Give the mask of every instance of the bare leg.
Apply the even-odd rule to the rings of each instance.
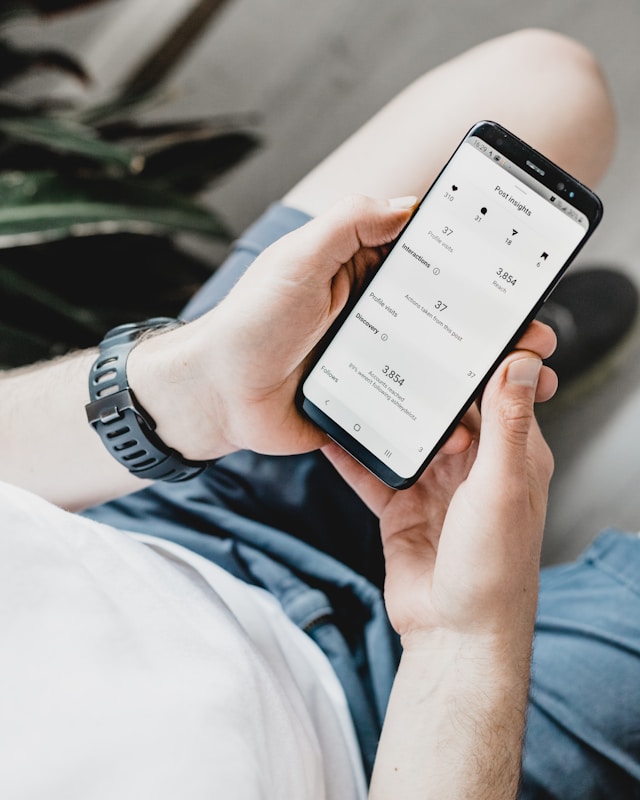
[[[612,156],[615,138],[615,121],[612,103],[605,81],[592,55],[583,46],[559,34],[533,28],[497,38],[472,49],[417,79],[287,193],[283,202],[315,216],[344,194],[359,193],[383,197],[423,194],[463,135],[477,120],[491,119],[502,124],[591,187],[601,178]]]
[[[485,43],[418,79],[317,167],[285,196],[284,203],[314,216],[343,195],[356,192],[382,197],[422,195],[469,126],[483,118],[494,118],[588,183],[594,183],[604,171],[612,153],[615,128],[610,98],[595,61],[583,47],[561,36],[541,31],[523,31]],[[376,521],[319,453],[279,459],[242,453],[230,456],[181,489],[163,483],[87,513],[122,528],[166,536],[186,543],[183,536],[217,532],[220,508],[282,529],[343,561],[380,586],[384,571]],[[184,318],[196,316],[218,303],[260,250],[282,235],[305,222],[307,217],[278,207],[276,222],[273,213],[240,238],[227,260],[194,297]]]

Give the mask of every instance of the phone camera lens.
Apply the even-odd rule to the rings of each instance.
[[[558,181],[557,188],[560,192],[561,191],[565,188],[565,184],[561,181],[559,183]]]

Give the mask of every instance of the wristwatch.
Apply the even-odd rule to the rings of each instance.
[[[126,369],[129,353],[142,333],[183,324],[180,320],[164,317],[156,317],[143,322],[120,325],[108,331],[100,345],[100,352],[90,371],[89,382],[90,401],[86,406],[87,418],[112,456],[132,473],[140,478],[176,482],[188,480],[200,474],[210,462],[186,460],[180,453],[166,445],[155,432],[155,422],[139,403],[128,383]]]

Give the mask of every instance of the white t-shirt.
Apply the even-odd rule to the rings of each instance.
[[[270,594],[235,579],[215,565],[181,547],[155,538],[130,535],[63,511],[22,490],[0,483],[0,797],[10,800],[169,800],[289,800],[362,798],[367,794],[355,737],[342,689],[327,659],[311,640],[293,625]]]

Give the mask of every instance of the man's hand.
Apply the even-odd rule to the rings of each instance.
[[[221,304],[209,313],[181,329],[149,339],[133,351],[129,361],[129,379],[141,403],[159,423],[158,435],[190,459],[206,459],[243,448],[269,454],[288,454],[308,451],[324,445],[328,438],[301,416],[295,405],[296,392],[310,354],[346,304],[351,292],[380,261],[384,252],[406,222],[416,198],[403,198],[390,202],[350,196],[326,213],[286,236],[263,252]],[[161,364],[174,363],[165,392],[153,389],[148,370],[157,373]],[[171,409],[180,408],[180,415],[172,414]]]
[[[385,202],[358,197],[346,199],[332,210],[274,244],[259,257],[225,300],[216,308],[188,325],[142,339],[130,353],[127,368],[129,382],[140,404],[155,421],[159,438],[190,460],[208,460],[242,448],[270,454],[300,453],[324,445],[328,438],[300,415],[294,400],[310,354],[342,310],[351,292],[377,264],[408,218],[414,198]],[[3,463],[0,476],[69,508],[81,508],[141,488],[145,485],[111,457],[87,422],[84,407],[88,400],[88,373],[96,352],[84,352],[47,365],[3,374],[2,412],[9,421],[2,438]],[[462,450],[469,445],[470,433],[462,425],[447,447]],[[545,341],[548,356],[553,348],[543,326],[536,326],[532,335]],[[47,414],[42,413],[41,398],[47,397]]]
[[[385,599],[391,623],[402,638],[403,654],[387,712],[373,776],[370,797],[378,799],[427,797],[513,799],[517,792],[529,677],[531,645],[537,597],[539,560],[552,458],[533,416],[533,404],[542,364],[537,353],[522,350],[508,357],[488,383],[482,399],[482,416],[475,407],[465,419],[472,445],[461,449],[449,442],[449,452],[440,452],[414,487],[396,493],[386,488],[333,444],[324,449],[333,463],[379,516],[386,564]]]
[[[533,403],[539,384],[541,362],[537,352],[519,351],[507,358],[488,383],[482,399],[482,415],[474,406],[465,418],[463,430],[443,448],[414,487],[398,492],[388,489],[334,444],[324,448],[330,460],[379,517],[386,564],[385,598],[392,625],[405,640],[439,628],[460,633],[499,630],[522,610],[524,625],[531,626],[535,606],[538,566],[552,458],[533,415]],[[537,332],[531,331],[523,342],[531,344]],[[545,381],[554,386],[553,378],[545,374]]]
[[[308,451],[326,444],[327,436],[301,415],[294,400],[311,353],[343,309],[350,295],[377,265],[406,222],[416,198],[382,201],[352,196],[337,204],[328,212],[286,236],[263,252],[225,299],[215,309],[182,328],[148,339],[132,351],[128,367],[129,380],[141,404],[157,422],[160,437],[189,459],[205,460],[239,449],[282,455]],[[549,329],[537,324],[527,333],[532,348],[550,355],[555,342]],[[470,434],[461,426],[449,447],[467,447]],[[544,378],[540,387],[541,400],[553,393],[556,384]]]
[[[555,381],[548,373],[542,379],[539,353],[525,350],[510,355],[489,381],[482,397],[482,416],[475,406],[465,419],[466,433],[450,440],[414,486],[398,493],[386,488],[334,444],[324,448],[328,457],[379,517],[386,565],[385,600],[391,623],[402,638],[403,653],[386,716],[372,780],[371,799],[433,797],[511,799],[516,795],[520,770],[520,753],[526,711],[532,637],[537,597],[539,561],[549,482],[554,464],[533,415],[533,402],[542,380],[551,388]],[[529,348],[540,334],[550,344],[543,328],[527,334]]]

